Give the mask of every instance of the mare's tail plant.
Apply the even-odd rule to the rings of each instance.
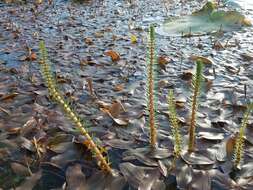
[[[93,140],[92,138],[86,130],[84,125],[81,121],[77,114],[73,110],[60,93],[57,89],[56,84],[56,83],[52,74],[51,68],[48,62],[47,53],[45,45],[43,41],[41,41],[39,45],[40,52],[41,56],[41,61],[40,59],[42,74],[44,79],[47,85],[48,90],[53,100],[59,104],[63,109],[65,114],[70,118],[75,125],[75,126],[81,133],[86,139],[85,143],[84,143],[89,150],[93,153],[97,160],[99,167],[104,171],[111,173],[111,169],[108,162],[106,156],[105,158],[99,148]]]
[[[194,152],[195,148],[195,135],[196,121],[196,117],[198,105],[198,97],[200,93],[202,80],[202,62],[199,60],[197,60],[196,65],[196,72],[192,80],[192,87],[193,93],[191,102],[192,104],[191,111],[191,115],[189,133],[189,138],[188,151],[190,152]]]
[[[243,118],[241,126],[239,130],[239,133],[236,139],[234,150],[234,168],[238,168],[239,164],[242,162],[244,150],[245,133],[245,129],[246,129],[249,118],[250,115],[253,110],[253,103],[250,103],[248,106]]]
[[[182,138],[180,132],[178,121],[178,117],[176,112],[174,96],[173,90],[170,90],[168,96],[168,106],[170,122],[172,127],[172,132],[174,143],[174,154],[176,158],[179,158],[180,155],[182,150]]]
[[[155,32],[154,27],[152,24],[149,29],[149,36],[148,51],[147,72],[147,96],[148,100],[147,107],[149,119],[150,135],[150,141],[151,147],[155,148],[157,139],[156,129],[155,110],[155,102],[154,83],[155,83],[154,74],[155,70],[154,67],[156,63],[155,46]]]

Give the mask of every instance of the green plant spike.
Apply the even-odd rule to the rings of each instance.
[[[152,24],[149,29],[149,48],[148,46],[149,52],[149,61],[147,61],[147,83],[148,87],[147,89],[148,103],[147,107],[148,109],[149,119],[150,137],[150,143],[151,147],[155,148],[156,146],[157,137],[156,130],[155,110],[155,103],[154,84],[154,66],[156,61],[155,58],[155,32],[154,27]]]
[[[39,45],[39,46],[41,57],[40,63],[43,77],[46,83],[50,94],[54,100],[56,102],[61,106],[64,112],[70,119],[74,123],[76,127],[86,139],[84,143],[83,144],[92,152],[93,152],[97,160],[97,162],[100,168],[104,171],[111,173],[112,171],[108,162],[107,161],[108,159],[104,157],[99,148],[93,140],[92,138],[86,130],[83,121],[82,123],[78,116],[73,110],[62,96],[58,91],[56,87],[56,83],[53,77],[50,65],[49,65],[47,57],[47,53],[44,41],[41,41]]]
[[[174,96],[173,90],[170,90],[168,96],[168,106],[170,122],[172,127],[172,132],[174,140],[174,154],[176,158],[179,158],[180,155],[182,150],[182,138],[180,132],[179,126],[177,113],[176,112]]]
[[[192,80],[192,88],[193,92],[191,106],[191,117],[189,131],[189,138],[188,151],[190,152],[194,152],[195,148],[195,135],[196,121],[196,117],[198,105],[198,97],[200,93],[202,80],[202,70],[203,66],[201,61],[199,60],[197,60],[196,65],[196,72]]]
[[[234,163],[234,167],[237,168],[239,168],[238,167],[242,161],[244,152],[245,136],[245,129],[246,129],[249,118],[250,115],[253,109],[253,103],[250,103],[247,107],[247,109],[244,115],[240,129],[239,128],[239,133],[236,139],[234,150],[234,160],[233,158]]]

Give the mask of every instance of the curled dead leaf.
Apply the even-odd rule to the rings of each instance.
[[[112,50],[109,50],[105,52],[105,55],[110,56],[112,61],[115,62],[120,60],[120,56],[117,52]]]
[[[165,56],[159,56],[157,62],[158,60],[158,63],[161,69],[165,71],[166,71],[166,66],[171,60],[171,59]]]

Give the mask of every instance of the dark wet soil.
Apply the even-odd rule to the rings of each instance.
[[[165,58],[167,62],[157,68],[157,98],[158,148],[154,153],[149,150],[149,131],[145,113],[146,101],[145,97],[147,41],[148,25],[155,24],[158,28],[168,16],[172,17],[179,14],[189,14],[193,11],[199,9],[204,2],[198,1],[190,2],[186,1],[168,6],[169,12],[164,8],[163,1],[141,1],[95,0],[82,3],[73,1],[56,1],[49,3],[36,4],[31,2],[23,3],[8,3],[0,2],[0,189],[110,189],[114,190],[127,189],[157,190],[164,189],[252,189],[253,145],[252,127],[253,121],[251,116],[247,130],[244,161],[239,171],[232,171],[231,152],[227,148],[237,134],[247,103],[253,99],[253,28],[249,27],[221,34],[187,38],[156,35],[157,56]],[[191,78],[195,65],[191,59],[192,55],[204,56],[213,62],[205,65],[204,70],[205,80],[200,98],[197,125],[197,152],[190,155],[185,150],[177,163],[177,167],[168,171],[173,160],[173,144],[168,115],[167,95],[169,89],[174,89],[185,147],[187,151],[187,136],[191,89]],[[116,173],[114,177],[103,174],[99,169],[91,154],[83,145],[84,138],[76,131],[57,105],[51,101],[40,71],[38,46],[40,39],[45,41],[54,74],[60,90],[75,110],[85,121],[96,142],[106,149],[112,167]],[[111,50],[118,53],[121,59],[114,61],[105,53]],[[246,14],[253,15],[252,10],[239,10]],[[137,43],[131,43],[132,35],[137,36]],[[105,110],[110,110],[114,118],[109,117]],[[90,81],[92,81],[92,94],[90,88]],[[214,45],[221,42],[222,46]]]

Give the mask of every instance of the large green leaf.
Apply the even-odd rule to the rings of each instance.
[[[158,33],[163,35],[178,36],[183,34],[186,35],[190,33],[190,31],[192,35],[204,34],[213,32],[221,30],[225,32],[228,31],[237,30],[244,26],[251,26],[251,22],[243,15],[237,11],[232,11],[216,10],[215,4],[208,2],[203,8],[198,11],[194,12],[192,15],[176,18],[164,23],[161,27],[157,29]]]

